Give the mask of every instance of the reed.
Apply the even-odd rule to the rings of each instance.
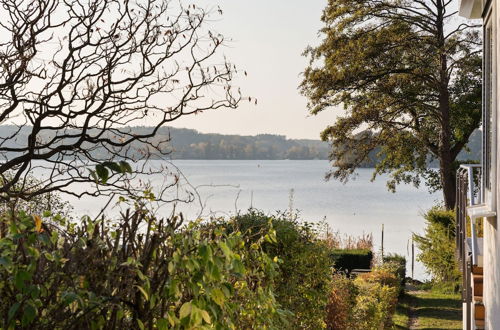
[[[324,241],[329,248],[334,249],[360,250],[362,249],[369,250],[373,250],[373,237],[371,233],[368,234],[364,233],[360,236],[356,236],[347,234],[341,234],[340,231],[333,231],[329,225],[324,223],[322,226],[319,237]]]

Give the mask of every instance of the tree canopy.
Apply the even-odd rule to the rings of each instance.
[[[309,98],[308,108],[312,115],[332,108],[343,112],[336,121],[322,132],[322,138],[332,142],[331,159],[335,167],[327,176],[346,181],[374,149],[379,149],[374,178],[381,173],[391,173],[389,188],[393,189],[400,183],[426,184],[432,189],[443,189],[445,205],[451,209],[455,203],[455,173],[457,156],[466,146],[471,134],[481,123],[481,41],[478,27],[467,21],[460,21],[451,1],[401,0],[329,0],[321,18],[324,25],[320,32],[323,39],[319,46],[306,48],[305,54],[310,60],[300,87],[303,94]],[[438,172],[427,166],[435,158],[440,164]]]

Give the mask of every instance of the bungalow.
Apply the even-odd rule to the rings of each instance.
[[[498,53],[498,29],[500,14],[499,10],[500,0],[460,0],[459,15],[469,19],[482,19],[484,40],[483,83],[483,152],[481,165],[463,165],[457,173],[457,251],[463,276],[462,294],[464,329],[500,329],[500,232],[497,221],[497,210],[500,203],[500,195],[496,193],[500,187],[500,182],[497,178],[497,173],[500,173],[500,157],[496,157],[500,150],[500,145],[497,133],[500,127],[497,115],[497,110],[500,105],[497,98],[498,87],[497,83]]]

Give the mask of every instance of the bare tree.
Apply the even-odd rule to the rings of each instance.
[[[166,0],[0,0],[0,124],[5,126],[0,127],[0,174],[2,181],[0,193],[2,199],[17,198],[28,199],[36,195],[53,191],[60,191],[79,196],[105,194],[117,189],[131,189],[126,180],[122,180],[124,172],[145,173],[145,166],[129,166],[127,162],[165,156],[170,150],[164,146],[168,141],[153,138],[160,127],[182,116],[220,108],[235,108],[241,100],[240,91],[230,85],[236,68],[219,54],[225,39],[205,26],[211,15],[223,14],[221,10],[207,11],[194,5],[184,7],[182,3]],[[94,190],[78,192],[73,188],[75,184],[95,181],[105,184]],[[36,187],[29,187],[27,176],[36,169],[46,174]],[[133,130],[130,126],[147,125],[151,129]]]

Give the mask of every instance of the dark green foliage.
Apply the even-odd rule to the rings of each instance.
[[[254,239],[259,239],[261,232],[266,232],[270,227],[275,230],[276,242],[264,244],[263,249],[270,257],[275,256],[279,259],[279,270],[275,280],[275,288],[276,300],[286,309],[294,313],[294,317],[291,323],[293,329],[322,329],[325,325],[326,309],[331,289],[331,260],[329,254],[329,250],[324,242],[318,238],[318,234],[313,225],[300,222],[285,215],[269,216],[257,211],[251,210],[248,214],[237,216],[234,220],[237,228],[245,235]]]
[[[458,268],[455,256],[455,251],[456,247],[455,240],[455,216],[454,211],[449,211],[438,207],[434,207],[427,212],[424,216],[426,223],[425,233],[422,235],[413,235],[418,248],[421,252],[418,256],[418,260],[422,262],[432,276],[434,281],[441,282],[453,282],[459,279],[460,274]]]
[[[357,250],[341,249],[336,249],[330,252],[330,257],[333,263],[335,269],[349,272],[355,269],[370,269],[371,267],[373,256],[373,252],[370,250],[361,249]]]
[[[100,183],[105,185],[110,176],[110,170],[111,173],[120,174],[132,173],[132,168],[128,163],[124,161],[118,162],[105,162],[101,164],[96,165],[95,170],[90,170],[90,174],[96,183]]]

